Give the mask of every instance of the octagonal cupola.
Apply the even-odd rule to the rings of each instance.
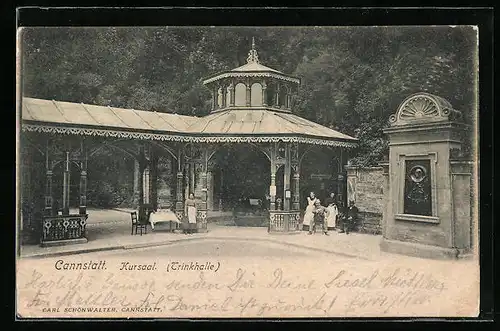
[[[290,112],[292,105],[292,96],[296,93],[300,83],[300,79],[271,68],[261,64],[255,46],[255,41],[252,37],[252,45],[248,55],[246,64],[229,71],[219,73],[205,79],[202,83],[211,90],[212,98],[212,112],[215,112],[228,109],[267,109],[284,112]]]

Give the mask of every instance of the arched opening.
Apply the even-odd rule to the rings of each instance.
[[[270,162],[263,152],[250,145],[232,145],[225,146],[216,152],[213,158],[215,165],[213,174],[214,192],[213,196],[214,203],[220,206],[223,211],[246,210],[255,212],[264,210],[266,207],[266,197],[268,193],[270,184]]]
[[[74,162],[69,162],[68,182],[69,196],[69,214],[78,214],[78,209],[80,200],[80,167]],[[57,213],[63,213],[64,203],[63,197],[64,187],[64,175],[66,164],[66,162],[62,161],[56,164],[53,169],[53,189],[52,194],[54,211]]]
[[[262,94],[262,85],[259,83],[254,83],[251,88],[251,106],[261,106],[263,105]]]
[[[246,88],[245,84],[241,83],[238,83],[235,88],[235,106],[245,106],[246,104]]]
[[[267,97],[266,95],[267,101],[267,105],[272,106],[276,105],[275,104],[275,100],[276,86],[273,84],[269,84],[267,88]]]
[[[303,159],[300,168],[300,187],[301,195],[300,207],[303,211],[307,204],[307,198],[312,190],[323,204],[328,197],[332,192],[336,194],[337,201],[343,205],[345,201],[346,177],[342,170],[340,162],[340,157],[331,150],[324,148],[316,147],[306,154]]]
[[[133,157],[125,153],[119,153],[116,149],[105,146],[97,151],[89,158],[87,168],[88,179],[87,194],[87,206],[92,208],[107,209],[119,207],[134,207],[134,193],[139,189],[134,186],[134,167],[137,166]]]

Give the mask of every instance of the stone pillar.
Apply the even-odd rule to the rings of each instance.
[[[395,113],[389,119],[391,126],[383,131],[389,136],[389,199],[391,206],[386,210],[384,237],[381,242],[381,251],[416,256],[422,258],[449,258],[454,259],[470,253],[471,246],[469,237],[471,222],[470,169],[460,164],[454,164],[453,152],[461,149],[461,135],[466,129],[465,124],[461,123],[461,114],[452,108],[449,102],[437,96],[422,92],[412,95],[404,100]]]
[[[286,109],[290,110],[291,108],[291,95],[289,91],[286,96]]]
[[[265,81],[264,81],[261,83],[262,87],[262,94],[263,106],[267,106],[267,85]]]
[[[391,210],[392,204],[390,200],[391,193],[390,195],[389,174],[389,163],[387,162],[381,162],[379,165],[383,168],[384,184],[383,188],[384,202],[383,215],[381,227],[382,227],[382,237],[386,239],[386,232],[387,226],[386,226],[388,218],[391,213],[390,208]]]

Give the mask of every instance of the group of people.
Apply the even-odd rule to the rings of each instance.
[[[307,198],[308,204],[306,208],[303,220],[303,230],[308,232],[309,235],[315,233],[317,228],[321,227],[322,232],[327,236],[329,230],[339,230],[339,232],[348,234],[357,220],[358,209],[355,205],[353,200],[349,201],[349,205],[346,210],[342,210],[337,204],[335,197],[335,193],[331,193],[329,198],[326,199],[326,206],[322,205],[320,200],[316,197],[314,192],[310,192],[310,194]]]

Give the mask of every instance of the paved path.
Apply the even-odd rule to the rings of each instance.
[[[248,227],[220,226],[210,223],[208,232],[189,235],[178,233],[172,233],[165,231],[167,227],[158,226],[154,233],[149,229],[146,235],[131,235],[130,220],[120,220],[118,215],[116,219],[109,219],[104,222],[89,222],[88,229],[88,243],[44,248],[34,245],[28,245],[21,247],[21,257],[44,257],[112,250],[118,250],[150,247],[173,244],[188,241],[196,241],[210,239],[230,240],[238,242],[259,242],[278,243],[292,247],[303,247],[321,252],[327,252],[350,257],[357,257],[365,259],[376,259],[380,254],[379,244],[380,236],[352,233],[348,235],[331,232],[328,237],[322,234],[308,235],[304,232],[292,235],[284,234],[268,234],[266,228],[258,227]]]

